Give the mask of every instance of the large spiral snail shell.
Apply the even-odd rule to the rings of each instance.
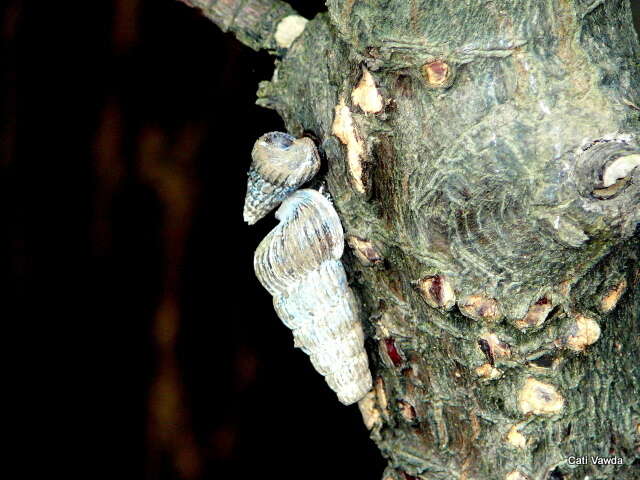
[[[318,172],[320,165],[320,159],[313,141],[307,137],[298,139],[288,134],[280,132],[271,132],[262,136],[255,142],[252,152],[252,161],[248,176],[248,182],[243,215],[245,222],[251,225],[255,223],[266,215],[296,189],[310,179]]]
[[[364,337],[359,317],[359,307],[352,291],[348,285],[343,265],[340,261],[344,247],[344,234],[339,218],[330,201],[317,191],[305,189],[294,192],[284,201],[276,213],[276,217],[280,222],[259,245],[254,255],[254,267],[258,279],[273,297],[276,312],[286,326],[293,331],[295,345],[308,354],[315,369],[324,376],[328,384],[337,394],[339,401],[346,405],[358,402],[371,388],[372,384],[364,342]]]

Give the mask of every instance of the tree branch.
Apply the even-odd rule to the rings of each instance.
[[[224,32],[231,31],[241,43],[257,51],[264,49],[275,51],[279,49],[288,48],[292,40],[288,41],[292,34],[287,28],[285,24],[292,25],[295,38],[304,28],[307,20],[302,17],[287,3],[279,0],[178,0],[189,6],[200,9],[205,16],[210,19]],[[293,17],[293,21],[281,22],[288,17]]]

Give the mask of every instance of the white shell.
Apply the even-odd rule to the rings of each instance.
[[[243,215],[245,222],[251,225],[255,223],[266,215],[290,194],[316,174],[320,166],[320,159],[313,141],[309,138],[302,138],[298,139],[288,134],[280,132],[270,132],[260,137],[254,145],[252,152],[252,162],[248,175],[248,182]]]
[[[258,279],[274,298],[274,309],[285,325],[293,331],[295,345],[309,355],[315,369],[323,375],[342,403],[348,405],[359,401],[372,387],[362,328],[359,318],[359,308],[353,293],[347,283],[346,275],[340,259],[344,246],[344,236],[338,215],[329,200],[315,190],[300,190],[288,197],[275,214],[281,223],[269,233],[257,248],[254,258],[254,267]]]

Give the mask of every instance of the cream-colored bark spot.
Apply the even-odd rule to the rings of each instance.
[[[481,366],[476,368],[475,371],[478,376],[488,380],[492,380],[497,378],[501,376],[502,372],[498,369],[488,363],[486,363]]]
[[[427,304],[434,308],[444,308],[448,310],[455,304],[456,298],[453,287],[449,280],[444,276],[440,275],[426,277],[418,280],[416,284],[418,291]]]
[[[532,413],[536,415],[552,415],[562,411],[564,404],[564,399],[553,385],[547,384],[530,377],[526,381],[518,396],[519,408],[525,414]]]
[[[368,430],[371,430],[376,424],[381,423],[381,418],[380,411],[376,407],[376,394],[374,390],[370,390],[358,403],[358,406],[362,416],[364,424]]]
[[[355,255],[362,265],[366,266],[370,266],[375,264],[379,264],[384,260],[373,243],[367,240],[354,236],[347,236],[347,244],[352,248]]]
[[[364,146],[360,137],[355,128],[351,112],[348,106],[345,103],[343,98],[335,108],[335,116],[332,128],[332,133],[337,136],[347,149],[347,160],[348,170],[353,187],[360,193],[365,193],[365,188],[363,178],[363,171],[362,160],[364,156]]]
[[[416,413],[414,407],[408,403],[403,401],[398,401],[398,406],[401,414],[406,421],[412,422],[416,417]]]
[[[519,431],[515,425],[513,425],[507,434],[506,439],[507,443],[516,448],[525,449],[526,447],[526,437]]]
[[[553,308],[553,303],[545,297],[534,304],[530,306],[529,310],[523,319],[516,321],[516,326],[521,329],[540,327],[545,321]]]
[[[422,66],[422,73],[428,86],[435,88],[443,88],[449,86],[451,83],[452,69],[449,64],[441,60],[436,60]]]
[[[461,313],[475,320],[497,321],[502,315],[500,309],[496,300],[480,295],[470,295],[458,303]]]
[[[377,401],[378,404],[382,410],[382,414],[383,413],[388,416],[388,403],[386,394],[385,389],[384,381],[381,377],[377,377],[375,383],[375,389]]]
[[[607,313],[613,310],[616,306],[619,300],[625,291],[627,287],[627,283],[624,278],[622,281],[607,293],[601,302],[601,312]]]
[[[583,351],[590,345],[594,343],[599,339],[601,331],[598,323],[594,320],[578,314],[572,326],[571,327],[565,343],[566,347],[575,351]]]
[[[353,103],[361,108],[364,113],[377,113],[381,111],[383,107],[383,101],[381,96],[376,87],[375,82],[370,72],[364,67],[362,76],[359,83],[352,92],[352,99]]]
[[[289,15],[280,21],[277,26],[275,34],[275,40],[277,45],[282,48],[289,48],[292,44],[300,35],[304,30],[308,21],[306,18],[298,15]]]

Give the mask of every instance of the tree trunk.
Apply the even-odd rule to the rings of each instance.
[[[287,4],[269,0],[188,1],[254,49],[266,48],[279,55],[273,79],[260,85],[258,104],[278,111],[291,134],[312,136],[317,142],[326,171],[320,171],[340,215],[350,248],[342,258],[361,305],[374,390],[359,403],[371,435],[388,461],[384,479],[640,479],[640,311],[639,270],[640,168],[633,169],[640,149],[636,136],[639,124],[638,43],[627,0],[476,1],[402,0],[328,0],[328,11],[308,22],[301,35],[291,42],[301,24],[289,21],[294,12]],[[598,464],[596,455],[613,463]]]

